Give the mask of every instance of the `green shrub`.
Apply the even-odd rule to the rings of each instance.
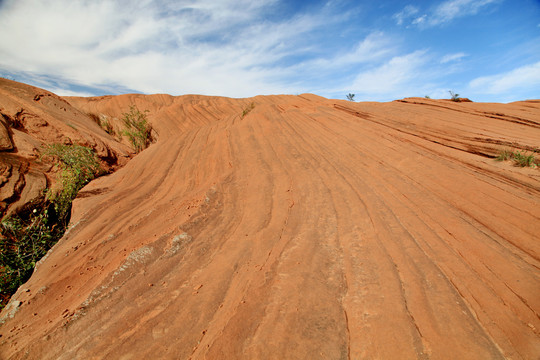
[[[513,159],[515,164],[522,167],[536,167],[536,160],[533,154],[526,155],[518,151],[513,154]]]
[[[537,160],[533,154],[526,155],[526,154],[519,151],[501,150],[496,158],[497,162],[498,161],[512,160],[517,166],[524,167],[530,167],[535,168],[540,165],[540,161]]]
[[[127,136],[137,153],[139,153],[150,145],[151,141],[151,126],[148,122],[146,113],[149,111],[140,112],[136,106],[130,106],[130,111],[123,114],[123,121],[126,128],[122,133],[123,135]]]
[[[102,173],[99,163],[92,149],[78,145],[52,144],[44,148],[43,156],[53,159],[61,169],[56,190],[49,192],[45,200],[32,209],[28,209],[5,218],[0,223],[0,310],[4,307],[20,285],[24,284],[30,277],[36,264],[47,252],[64,234],[69,220],[71,204],[80,189],[96,176]]]
[[[251,104],[244,109],[242,114],[241,117],[242,119],[249,114],[250,111],[254,109],[255,105],[255,104],[253,101]]]
[[[114,136],[115,134],[115,133],[114,129],[111,123],[105,118],[101,119],[100,118],[99,124],[109,135]]]
[[[61,226],[55,226],[49,211],[46,206],[42,206],[21,216],[19,215],[14,215],[4,219],[0,223],[0,310],[6,305],[10,297],[15,293],[19,286],[25,283],[31,275],[36,264],[58,240],[66,230]]]
[[[346,96],[347,100],[352,101],[354,101],[355,94],[351,93],[350,93]]]
[[[72,202],[81,188],[97,176],[101,174],[102,170],[95,154],[92,149],[79,145],[73,145],[53,144],[45,147],[44,152],[44,156],[51,157],[57,161],[61,170],[59,178],[59,188],[49,194],[49,198],[55,205],[55,209],[59,217],[63,217],[70,208]]]
[[[502,150],[496,158],[497,161],[504,161],[508,160],[512,157],[513,153],[511,151],[507,150]]]
[[[449,92],[451,96],[451,100],[456,102],[460,102],[460,99],[459,94],[452,92],[454,91],[449,91]]]
[[[105,131],[109,134],[113,136],[115,135],[115,132],[113,128],[111,123],[107,121],[107,119],[105,115],[101,115],[99,116],[93,113],[87,113],[88,118],[89,117],[96,123]]]

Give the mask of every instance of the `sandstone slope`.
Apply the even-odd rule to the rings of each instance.
[[[43,145],[59,143],[69,145],[75,143],[93,148],[100,159],[105,170],[111,171],[127,162],[130,151],[129,147],[120,143],[105,132],[86,114],[73,107],[64,99],[48,91],[6,79],[0,77],[0,217],[20,210],[25,206],[42,200],[44,190],[49,188],[55,180],[54,170],[50,163],[40,158],[43,153]]]
[[[2,312],[5,323],[0,328],[0,357],[8,359],[385,359],[536,359],[540,353],[540,171],[493,160],[499,148],[533,150],[540,145],[540,101],[527,101],[508,104],[455,103],[449,101],[414,98],[387,103],[352,103],[305,94],[298,96],[269,96],[241,99],[196,96],[130,95],[95,98],[65,98],[82,112],[115,119],[132,104],[148,111],[158,141],[113,174],[96,180],[83,189],[74,205],[71,228],[13,298],[14,305]]]

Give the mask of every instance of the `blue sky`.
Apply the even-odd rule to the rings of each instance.
[[[540,98],[540,0],[522,0],[331,1],[240,0],[158,0],[154,1],[108,0],[0,0],[0,75],[47,89],[61,95],[81,95],[85,96],[137,92],[145,93],[194,94],[246,97],[267,94],[298,94],[308,92],[331,98],[344,99],[347,93],[355,93],[357,101],[389,101],[405,97],[428,95],[433,98],[448,98],[451,90],[474,101],[501,102]]]

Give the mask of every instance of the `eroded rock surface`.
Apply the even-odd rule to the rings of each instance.
[[[15,296],[17,311],[0,327],[0,354],[7,359],[146,359],[417,359],[535,359],[540,353],[540,240],[540,171],[493,160],[499,148],[533,150],[540,144],[540,101],[505,104],[457,103],[415,98],[388,103],[354,103],[305,95],[295,96],[272,96],[238,99],[195,96],[131,95],[96,98],[66,98],[82,112],[114,119],[132,104],[146,110],[159,140],[114,174],[97,179],[84,188],[74,205],[71,228]]]
[[[70,144],[75,143],[93,148],[99,157],[105,170],[111,171],[127,163],[131,150],[110,136],[87,115],[73,107],[64,99],[48,91],[6,79],[0,77],[0,217],[15,212],[25,206],[42,200],[46,189],[56,180],[50,164],[40,158],[44,145],[55,143]]]

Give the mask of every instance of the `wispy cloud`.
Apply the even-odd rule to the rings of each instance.
[[[404,22],[413,17],[419,12],[419,10],[416,6],[408,5],[403,8],[403,10],[398,13],[394,13],[393,17],[398,25],[402,25]]]
[[[313,14],[306,13],[274,21],[266,19],[267,11],[272,9],[273,1],[231,0],[217,1],[149,1],[130,3],[104,0],[88,2],[64,0],[52,0],[45,2],[19,0],[4,2],[0,16],[0,66],[9,69],[23,69],[27,72],[42,72],[75,83],[98,87],[104,84],[121,84],[125,87],[144,92],[197,93],[227,94],[231,96],[242,96],[290,91],[279,80],[288,56],[300,56],[313,50],[302,41],[303,36],[332,22],[339,20],[337,15],[321,13]]]
[[[378,62],[380,60],[396,52],[397,50],[396,40],[382,32],[377,31],[368,34],[367,36],[360,40],[353,46],[349,49],[335,53],[331,53],[311,59],[307,59],[296,64],[290,67],[289,71],[306,73],[316,72],[320,74],[330,72],[335,73],[336,69],[340,69]]]
[[[509,101],[523,99],[521,94],[528,92],[533,92],[540,95],[540,62],[526,65],[517,68],[510,71],[489,76],[478,77],[469,83],[469,87],[471,92],[490,94],[512,94],[507,96]]]
[[[448,88],[464,89],[470,81],[469,74],[486,74],[487,66],[478,67],[478,47],[489,47],[489,54],[482,54],[482,64],[501,59],[502,50],[495,55],[493,44],[476,42],[473,46],[463,38],[456,43],[440,41],[443,32],[451,31],[455,19],[497,9],[493,4],[503,0],[431,0],[406,6],[392,16],[395,11],[388,7],[360,5],[354,0],[329,0],[325,2],[291,2],[283,0],[144,0],[133,2],[122,0],[73,1],[69,0],[0,0],[0,73],[18,80],[65,94],[110,94],[130,92],[182,94],[192,93],[241,97],[263,94],[314,92],[324,96],[342,98],[347,92],[354,92],[362,99],[385,100],[406,96],[440,94]],[[528,38],[510,53],[520,55],[498,67],[502,69],[510,63],[521,65],[538,61],[535,39]],[[495,79],[485,77],[472,84],[488,81],[495,88]],[[396,31],[392,24],[408,27],[408,31]],[[503,40],[514,44],[514,37]],[[528,77],[518,77],[528,84]],[[429,27],[430,34],[420,31]]]
[[[429,25],[440,25],[451,21],[459,17],[474,15],[478,13],[483,8],[488,5],[498,2],[500,0],[450,0],[444,2],[435,8],[429,20]]]
[[[443,56],[442,59],[441,58],[440,63],[444,64],[456,61],[458,61],[467,56],[465,53],[462,52],[450,54]]]
[[[500,2],[500,0],[447,0],[430,9],[426,14],[418,15],[421,10],[417,7],[409,5],[405,6],[401,12],[394,14],[394,18],[398,25],[409,24],[416,25],[420,27],[430,27],[442,25],[450,22],[457,18],[474,15],[484,8],[488,5]]]
[[[366,70],[358,74],[350,86],[353,92],[360,94],[364,98],[368,99],[382,95],[390,99],[416,95],[427,90],[426,85],[420,85],[423,81],[432,76],[432,70],[429,66],[432,56],[425,50],[420,50],[405,55],[393,57],[381,65],[377,67]]]
[[[90,97],[94,96],[94,94],[90,92],[86,91],[75,91],[63,88],[58,88],[52,87],[47,89],[47,90],[56,94],[56,95],[63,96],[71,96],[86,97]]]

